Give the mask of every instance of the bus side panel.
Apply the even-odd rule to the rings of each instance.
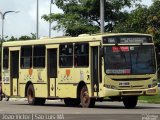
[[[30,81],[34,84],[35,96],[38,97],[48,97],[48,92],[47,77],[47,70],[43,68],[41,69],[33,69],[33,74],[32,81]]]
[[[20,96],[23,97],[25,96],[25,88],[27,83],[30,82],[33,84],[34,84],[35,95],[36,94],[37,96],[35,97],[46,97],[47,95],[47,83],[46,70],[44,69],[34,69],[30,68],[32,69],[20,69]]]
[[[20,88],[19,93],[20,98],[21,97],[25,97],[25,90],[26,84],[19,84],[19,90]]]
[[[2,84],[2,91],[5,95],[10,96],[11,96],[10,84]]]
[[[48,97],[47,94],[48,96],[47,91],[47,84],[33,84],[35,92],[35,96],[37,97],[41,97],[46,98]],[[25,97],[25,90],[26,84],[20,84],[19,89],[20,87],[21,92],[20,93],[20,97]]]
[[[34,85],[35,92],[35,96],[38,97],[47,98],[48,96],[48,94],[47,91],[48,93],[47,89],[48,85],[46,84],[34,84],[33,87]]]
[[[39,83],[40,85],[40,83],[44,84],[45,83],[46,85],[47,81],[47,70],[43,68],[41,69],[33,69],[32,73],[33,71],[32,80],[31,79],[32,83]]]
[[[58,91],[58,96],[61,98],[67,98],[65,97],[69,98],[67,97],[72,98],[76,98],[76,86],[73,86],[73,84],[59,84],[58,90],[57,93]]]
[[[74,98],[76,97],[76,86],[72,86],[74,85],[72,84],[77,82],[73,80],[73,74],[75,75],[76,77],[75,73],[72,72],[75,70],[72,68],[60,68],[58,74],[58,78],[57,80],[58,84],[57,89],[57,95],[61,98],[69,97]]]
[[[28,69],[21,69],[19,70],[20,74],[19,76],[20,76],[19,80],[20,78],[19,82],[20,81],[19,83],[24,83],[22,84],[26,83],[25,84],[29,81],[32,81],[33,77],[31,73],[29,72],[32,70]]]
[[[11,93],[10,86],[11,88],[10,83],[10,75],[9,70],[2,70],[2,92],[8,96],[11,96]]]
[[[77,97],[77,91],[78,83],[79,85],[80,81],[84,81],[85,82],[87,86],[89,91],[89,95],[91,95],[90,92],[91,94],[90,81],[90,77],[89,72],[90,74],[89,68],[61,68],[59,69],[58,80],[58,91],[57,91],[60,98],[68,97],[75,98]]]

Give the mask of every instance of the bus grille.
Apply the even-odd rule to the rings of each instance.
[[[145,89],[144,85],[137,85],[133,86],[119,86],[119,90],[134,89]]]
[[[123,95],[139,95],[143,94],[143,91],[124,91],[120,94]]]

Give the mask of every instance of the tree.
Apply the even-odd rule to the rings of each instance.
[[[14,37],[14,36],[10,36],[12,37],[8,40],[6,41],[17,41],[19,39]]]
[[[137,32],[144,33],[147,28],[147,21],[146,23],[148,15],[148,10],[146,6],[138,6],[138,8],[130,12],[132,13],[128,14],[128,15],[124,21],[118,22],[120,23],[116,25],[113,31],[116,32]]]
[[[36,38],[36,34],[35,33],[31,33],[31,35],[30,36],[26,35],[21,36],[18,38],[17,38],[13,36],[10,36],[12,37],[7,40],[5,41],[11,41],[24,40],[35,40]]]
[[[120,23],[115,26],[113,31],[116,32],[136,32],[152,34],[154,38],[155,43],[158,44],[160,43],[160,12],[159,5],[160,7],[160,1],[158,0],[154,0],[153,4],[149,7],[141,5],[139,6],[129,14],[128,15],[124,21]]]
[[[95,33],[99,32],[100,28],[100,1],[98,0],[55,0],[55,3],[58,7],[59,8],[63,10],[63,13],[54,14],[48,15],[43,15],[45,16],[41,17],[47,21],[56,21],[57,23],[57,25],[52,28],[55,30],[64,30],[66,33],[66,35],[76,36],[80,34],[87,33],[92,34],[90,33]],[[114,25],[115,25],[120,21],[122,21],[125,17],[127,13],[122,11],[121,10],[125,7],[131,7],[133,2],[138,1],[140,0],[105,0],[105,23],[106,21],[105,31],[112,31]]]
[[[159,7],[160,5],[160,1],[158,0],[154,0],[154,2],[151,7],[150,7],[148,11],[149,12],[148,21],[147,19],[148,26],[147,33],[149,33],[153,35],[156,42],[156,43],[160,44],[160,11]]]
[[[36,39],[36,34],[35,33],[31,33],[31,36],[25,35],[22,36],[18,39],[21,40],[32,40]]]

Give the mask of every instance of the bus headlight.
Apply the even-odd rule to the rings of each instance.
[[[151,84],[148,85],[148,88],[151,88],[157,86],[157,80],[153,79]]]
[[[157,85],[157,80],[153,79],[152,82],[152,87],[158,86]]]
[[[149,83],[148,88],[151,88],[152,86],[152,84],[150,84]]]

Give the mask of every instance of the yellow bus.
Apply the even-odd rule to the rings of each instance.
[[[113,101],[123,101],[125,108],[135,108],[137,103],[138,97],[144,95],[156,95],[158,91],[157,82],[157,69],[155,49],[152,36],[147,34],[131,33],[107,33],[109,34],[95,35],[90,35],[84,34],[77,37],[63,37],[48,39],[21,41],[4,42],[2,48],[2,86],[4,94],[10,97],[27,97],[29,105],[40,105],[45,104],[46,99],[54,100],[55,99],[62,99],[67,106],[75,106],[80,105],[83,107],[93,107],[96,101],[110,100]]]

